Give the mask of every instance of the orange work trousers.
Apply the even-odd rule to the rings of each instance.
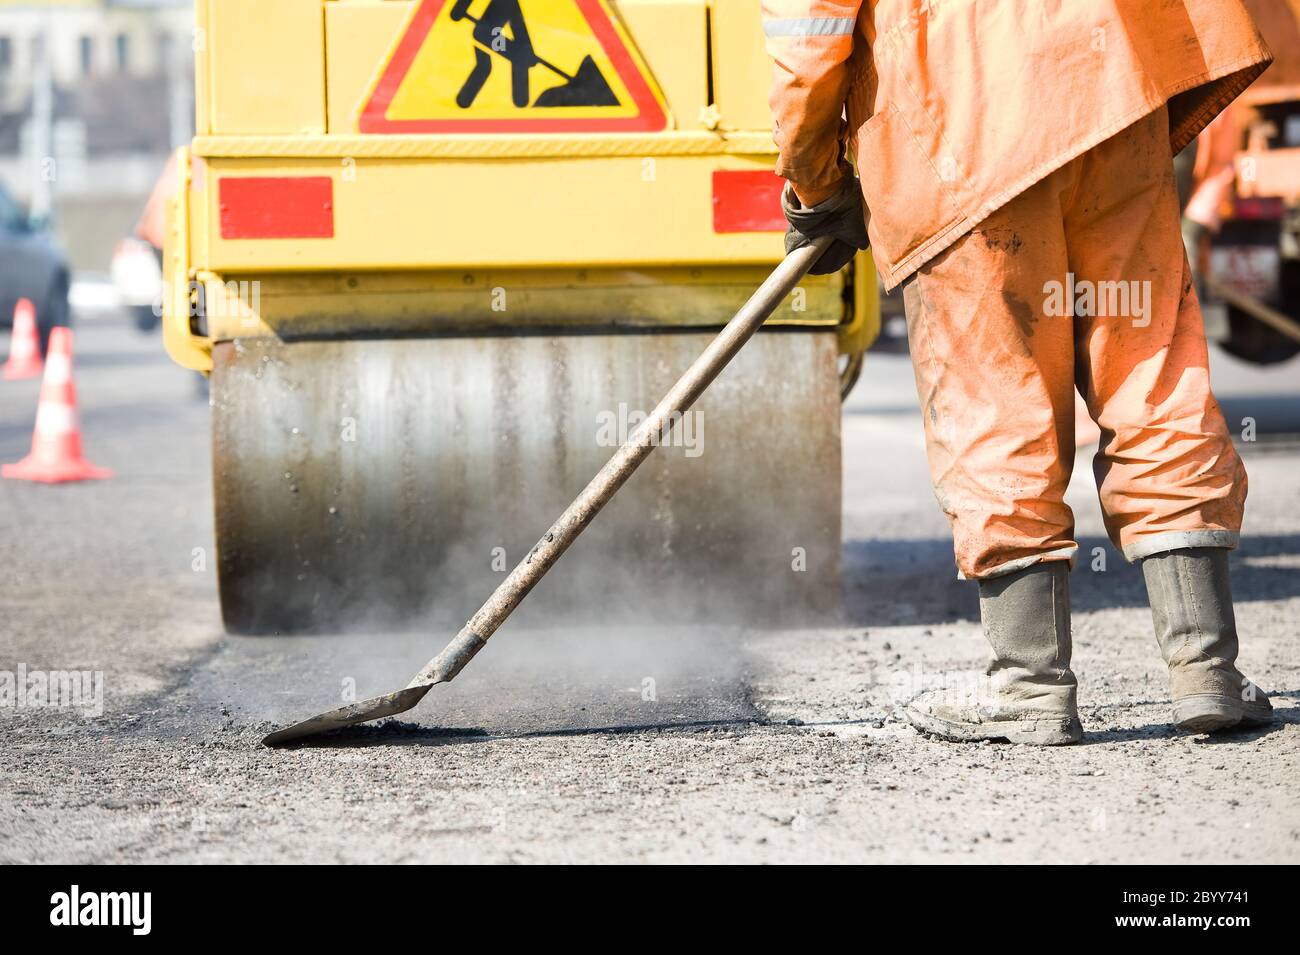
[[[966,578],[990,578],[1047,560],[1072,560],[1076,551],[1073,514],[1064,499],[1075,455],[1074,392],[1077,386],[1102,434],[1093,467],[1109,537],[1130,561],[1167,550],[1204,546],[1235,547],[1247,488],[1246,476],[1210,387],[1203,324],[1181,238],[1178,202],[1169,148],[1167,111],[1162,108],[1055,171],[999,209],[907,281],[903,288],[910,343],[935,494],[952,524],[958,570]]]

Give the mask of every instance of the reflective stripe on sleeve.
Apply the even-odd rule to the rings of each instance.
[[[807,17],[805,18],[789,18],[769,19],[764,21],[764,33],[767,38],[810,36],[840,36],[852,34],[856,19],[844,17]]]

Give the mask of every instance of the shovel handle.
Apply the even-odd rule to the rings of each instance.
[[[499,586],[450,643],[414,677],[407,688],[450,681],[475,655],[654,449],[797,284],[833,241],[827,236],[789,253],[665,395],[652,411]]]
[[[1206,288],[1212,295],[1245,312],[1260,322],[1269,326],[1300,343],[1300,322],[1257,299],[1207,276],[1204,280]]]

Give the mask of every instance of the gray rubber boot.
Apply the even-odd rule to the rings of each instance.
[[[1077,681],[1069,667],[1071,652],[1068,562],[1051,560],[1004,576],[980,581],[980,606],[984,632],[994,655],[979,686],[972,689],[946,689],[922,693],[903,708],[908,721],[923,732],[954,741],[997,739],[1035,745],[1060,745],[1076,742],[1083,736],[1077,710]]]
[[[1273,720],[1272,708],[1267,695],[1237,669],[1238,641],[1230,587],[1227,550],[1220,548],[1192,548],[1151,555],[1142,561],[1159,648],[1169,669],[1174,724],[1181,730],[1194,733],[1209,733],[1244,726],[1266,725]]]

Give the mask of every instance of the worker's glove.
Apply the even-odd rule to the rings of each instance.
[[[856,251],[869,247],[861,190],[857,176],[846,175],[838,192],[815,206],[806,207],[801,204],[791,185],[787,182],[782,193],[782,209],[789,224],[785,237],[786,254],[811,243],[813,239],[823,236],[832,236],[835,240],[810,269],[810,274],[830,274],[842,268],[853,258]]]

